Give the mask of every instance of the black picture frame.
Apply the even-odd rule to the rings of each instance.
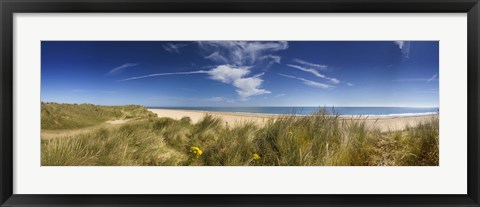
[[[0,0],[1,20],[1,44],[0,57],[1,69],[0,78],[1,82],[0,99],[1,128],[0,157],[0,200],[1,206],[187,206],[371,206],[480,206],[479,181],[479,132],[480,128],[478,123],[479,113],[479,51],[480,46],[479,35],[480,5],[478,0],[328,0],[174,0],[87,0],[83,1],[53,0]],[[158,12],[173,13],[204,13],[209,12],[218,13],[230,12],[235,13],[263,12],[268,13],[315,13],[319,12],[340,13],[468,13],[468,176],[467,194],[463,195],[309,195],[125,195],[29,195],[13,194],[13,110],[15,106],[13,102],[13,14],[18,13],[114,13],[116,12],[139,13],[154,13]]]

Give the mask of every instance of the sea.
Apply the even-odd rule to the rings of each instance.
[[[326,110],[330,114],[344,116],[380,116],[378,117],[387,116],[397,117],[400,116],[409,116],[432,115],[439,113],[439,107],[147,107],[154,109],[166,109],[189,110],[217,112],[243,113],[258,114],[287,115],[310,115],[321,110]]]

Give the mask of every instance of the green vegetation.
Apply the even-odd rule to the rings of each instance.
[[[148,117],[155,117],[156,115],[141,106],[130,105],[126,106],[99,106],[91,104],[69,104],[47,103],[41,102],[41,128],[46,130],[67,129],[77,129],[97,125],[106,121],[122,119],[140,119]]]
[[[414,165],[439,165],[438,116],[416,126],[400,131],[383,132],[366,124],[365,120],[354,121],[341,119],[337,116],[332,116],[321,110],[312,116],[286,116],[270,121],[262,127],[248,122],[238,126],[228,126],[218,118],[208,115],[196,123],[192,123],[188,116],[178,120],[147,115],[144,108],[136,106],[131,108],[139,112],[135,116],[137,121],[110,128],[106,127],[76,136],[42,140],[42,165],[47,166],[72,165],[76,166],[95,165],[128,165],[132,166],[161,165],[226,166],[302,166],[306,165],[315,166]],[[94,117],[96,123],[106,119],[122,117],[131,110],[124,107],[99,107],[104,116]],[[99,106],[87,105],[70,105],[61,110],[65,114],[82,114],[83,120],[74,122],[87,124],[89,113],[77,112],[91,110]],[[69,119],[50,118],[60,116],[49,108],[49,114],[44,114],[44,104],[42,104],[42,129],[44,119],[61,121]],[[52,126],[49,122],[46,126]]]

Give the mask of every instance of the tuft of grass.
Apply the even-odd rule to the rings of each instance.
[[[148,120],[132,124],[110,129],[101,128],[91,133],[79,135],[74,137],[69,137],[46,140],[42,140],[42,165],[73,165],[77,166],[92,165],[102,165],[100,166],[111,165],[115,166],[124,165],[136,166],[153,165],[178,165],[186,159],[186,155],[173,149],[166,143],[165,138],[162,133],[158,133],[155,128],[149,127]]]
[[[97,162],[98,159],[96,154],[92,151],[89,151],[83,143],[81,139],[72,139],[67,138],[63,139],[58,139],[50,141],[42,141],[42,148],[41,159],[42,165],[55,166],[74,166],[91,165]],[[44,146],[48,146],[48,148],[44,148]]]
[[[404,131],[404,135],[400,139],[401,146],[403,146],[402,153],[399,159],[402,165],[414,166],[433,165],[439,165],[439,122],[438,115],[425,122],[418,125],[414,127],[409,127]]]
[[[225,126],[220,118],[206,114],[198,123],[192,123],[188,116],[178,120],[144,115],[143,110],[131,105],[121,109],[123,116],[127,112],[138,118],[137,122],[129,122],[119,127],[99,129],[90,133],[42,141],[42,165],[65,165],[74,166],[91,165],[166,166],[186,165],[207,166],[342,166],[397,165],[438,165],[439,159],[438,116],[418,125],[399,131],[382,132],[373,126],[366,125],[366,119],[345,120],[322,109],[310,116],[285,115],[269,121],[263,126],[247,122],[233,126]]]

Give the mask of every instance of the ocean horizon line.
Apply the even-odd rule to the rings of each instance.
[[[270,106],[266,105],[258,106],[207,106],[170,106],[172,105],[166,106],[156,106],[145,104],[132,103],[116,104],[103,104],[99,103],[81,102],[66,102],[50,101],[42,100],[39,102],[43,103],[47,103],[70,104],[89,104],[101,106],[118,106],[135,105],[142,106],[146,108],[177,108],[181,107],[181,108],[204,107],[223,107],[227,108],[242,107],[247,107],[245,108],[252,107],[308,107],[325,108],[323,107],[329,108],[333,107],[334,108],[341,107],[346,108],[350,107],[367,108],[371,107],[384,108],[439,108],[439,106],[372,106],[356,106],[352,105],[348,106],[340,105],[327,105],[319,106],[321,105],[307,106],[309,105],[304,106],[300,105],[284,106]]]
[[[278,108],[289,108],[287,107],[296,108],[303,108],[301,107],[308,108],[439,108],[439,106],[152,106],[140,105],[146,108],[201,108],[253,108],[259,108],[263,107]],[[138,105],[136,104],[125,104],[128,105]]]

